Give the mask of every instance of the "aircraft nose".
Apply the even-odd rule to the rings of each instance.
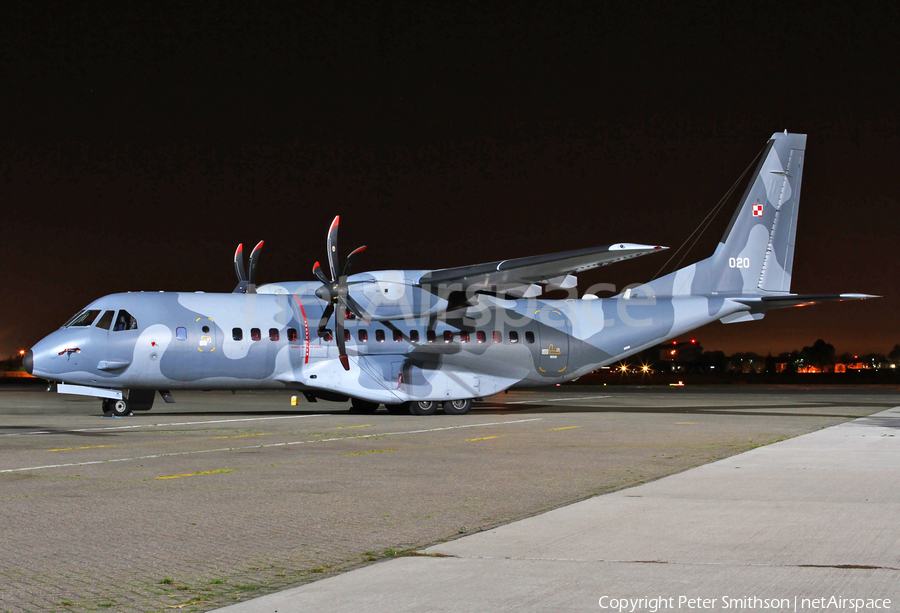
[[[29,375],[33,374],[34,359],[32,350],[28,350],[23,359],[23,366],[25,370]]]

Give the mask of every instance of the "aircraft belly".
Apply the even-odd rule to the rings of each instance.
[[[351,370],[346,372],[336,359],[315,360],[277,376],[276,381],[289,386],[299,386],[330,391],[375,402],[392,404],[414,400],[435,400],[439,401],[487,396],[505,390],[531,373],[529,354],[523,351],[505,351],[498,346],[491,347],[476,359],[466,352],[445,355],[435,351],[418,350],[408,354],[401,353],[368,355],[350,355]],[[525,362],[518,364],[522,360],[512,359],[510,354],[519,354]]]

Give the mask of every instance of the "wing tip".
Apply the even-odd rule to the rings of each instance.
[[[630,243],[616,243],[608,247],[608,251],[660,251],[669,249],[669,247],[658,245],[649,245]]]

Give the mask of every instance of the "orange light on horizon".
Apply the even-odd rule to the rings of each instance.
[[[23,349],[19,351],[19,355],[24,356],[26,353],[27,352]]]

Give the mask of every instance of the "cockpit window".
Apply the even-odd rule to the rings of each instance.
[[[100,310],[85,310],[80,313],[68,323],[66,327],[83,326],[90,326],[100,313]]]
[[[96,327],[107,330],[109,330],[113,319],[114,311],[112,310],[108,310],[104,312],[104,313],[96,323]]]
[[[113,329],[115,331],[130,330],[134,330],[138,329],[137,319],[125,310],[120,310],[116,318],[115,325]]]

